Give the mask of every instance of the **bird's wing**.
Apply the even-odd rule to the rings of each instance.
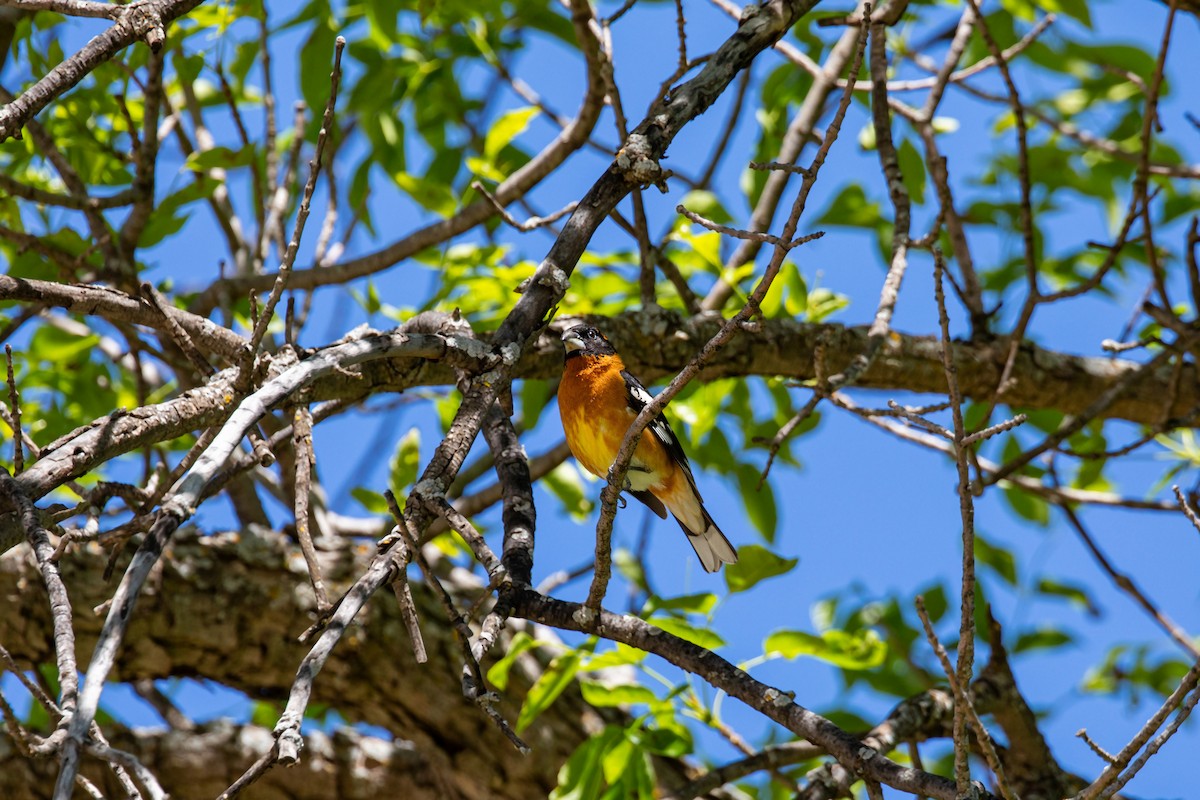
[[[674,462],[682,468],[694,491],[696,486],[690,465],[681,444],[664,416],[660,412],[646,428],[664,447]],[[637,378],[623,369],[620,374],[624,380],[628,406],[636,413],[640,413],[654,398]]]

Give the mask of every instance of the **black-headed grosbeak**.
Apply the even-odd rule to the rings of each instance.
[[[567,443],[578,461],[591,473],[605,479],[625,435],[638,414],[653,398],[640,382],[626,370],[624,363],[608,340],[594,327],[579,324],[562,334],[565,350],[564,374],[558,392],[558,402]],[[685,533],[706,571],[715,572],[725,563],[736,563],[737,553],[705,508],[684,450],[663,415],[659,414],[642,433],[628,469],[625,489],[664,520],[669,509]]]

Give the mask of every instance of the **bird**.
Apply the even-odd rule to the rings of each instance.
[[[561,335],[565,350],[563,377],[558,390],[558,404],[568,446],[581,465],[595,476],[606,478],[625,435],[641,410],[654,399],[640,381],[626,370],[623,361],[607,338],[595,327],[584,324],[571,327]],[[687,456],[665,417],[660,412],[641,434],[628,469],[624,489],[664,520],[669,510],[685,533],[705,570],[711,573],[738,560],[737,553],[704,506]]]

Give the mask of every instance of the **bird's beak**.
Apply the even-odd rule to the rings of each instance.
[[[567,353],[582,350],[586,347],[583,339],[579,334],[572,331],[568,331],[563,334],[562,339],[565,349]]]

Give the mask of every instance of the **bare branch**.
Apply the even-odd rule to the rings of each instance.
[[[330,91],[317,140],[315,154],[309,165],[309,173],[295,221],[293,231],[269,297],[251,335],[249,352],[242,365],[243,373],[248,373],[248,368],[273,316],[275,308],[288,282],[308,216],[317,178],[321,171],[324,148],[333,124],[333,117],[341,76],[341,58],[345,43],[345,38],[340,36],[336,38],[333,67],[330,77]]]
[[[294,511],[297,537],[301,545],[316,599],[318,614],[324,616],[330,605],[313,544],[309,523],[309,497],[311,490],[312,472],[315,462],[312,437],[312,412],[306,404],[300,404],[293,411],[293,445],[295,457],[295,494]]]
[[[514,615],[563,629],[597,634],[660,656],[680,668],[699,677],[833,755],[851,773],[906,792],[921,793],[939,800],[952,800],[956,797],[954,783],[944,778],[901,766],[888,759],[878,750],[847,734],[819,715],[797,704],[786,693],[762,683],[714,653],[677,637],[638,618],[602,611],[587,625],[579,623],[583,606],[542,596],[528,589],[517,593]]]
[[[1004,769],[991,738],[974,705],[969,685],[964,692],[960,687],[959,679],[944,647],[936,635],[924,604],[924,598],[918,594],[916,601],[916,607],[928,641],[939,661],[955,696],[955,710],[957,719],[960,706],[967,712],[969,722],[987,762],[996,777],[999,788],[1005,800],[1017,800],[1006,779]]]
[[[21,423],[21,412],[20,397],[13,369],[12,349],[10,345],[5,344],[5,349],[8,393],[11,416],[8,421],[12,430],[14,450],[13,458],[14,474],[20,474],[24,468],[24,435]]]
[[[594,17],[590,6],[574,2],[572,21],[588,68],[586,92],[574,121],[541,152],[500,184],[494,193],[500,203],[505,204],[524,194],[563,163],[568,156],[586,143],[599,117],[604,98],[604,84],[599,73],[599,46],[587,23]],[[481,199],[451,217],[420,228],[381,250],[352,260],[293,272],[288,285],[294,289],[309,289],[336,283],[341,283],[378,272],[427,248],[456,236],[487,220],[495,214],[494,206]],[[192,309],[204,313],[213,307],[225,292],[237,297],[250,289],[260,291],[272,286],[277,275],[269,274],[233,277],[215,282],[196,299]]]
[[[1192,506],[1184,496],[1178,485],[1173,485],[1172,489],[1177,499],[1180,509],[1197,530],[1200,531],[1200,517]]]
[[[524,222],[520,222],[502,206],[497,198],[478,181],[471,182],[471,187],[482,194],[495,208],[505,222],[515,229],[521,232],[528,232],[553,223],[574,211],[578,203],[572,202],[561,209],[543,217],[531,217]]]
[[[1195,690],[1200,680],[1200,662],[1196,662],[1171,694],[1122,750],[1117,753],[1095,781],[1074,796],[1071,800],[1094,800],[1110,797],[1123,786],[1178,728],[1190,713],[1200,696]],[[1165,732],[1151,742],[1150,740],[1176,708],[1180,708],[1176,718]],[[1139,759],[1131,765],[1130,763],[1149,741],[1150,745]],[[1131,768],[1123,773],[1127,766]]]
[[[198,6],[204,0],[150,0],[145,3],[120,7],[120,15],[111,27],[88,42],[82,49],[62,63],[18,97],[0,108],[0,142],[19,134],[21,128],[35,115],[54,99],[77,84],[96,67],[114,57],[116,53],[142,38],[156,51],[162,46],[164,26]],[[94,8],[106,4],[88,3],[83,0],[44,0],[46,2],[63,2],[80,7]],[[37,3],[43,0],[22,0],[24,2]],[[7,0],[6,5],[16,1]]]

